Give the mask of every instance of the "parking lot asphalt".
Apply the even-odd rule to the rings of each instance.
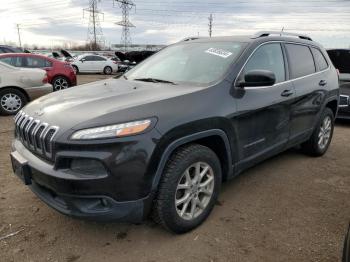
[[[152,222],[148,221],[141,225],[87,222],[66,217],[49,208],[13,175],[9,157],[11,140],[13,136],[13,118],[0,116],[0,139],[1,145],[0,160],[0,261],[85,261],[247,261],[251,262],[258,261],[340,261],[344,235],[350,219],[350,122],[337,122],[332,143],[326,155],[320,158],[314,158],[304,155],[297,149],[290,150],[266,161],[247,171],[236,178],[224,184],[218,203],[207,221],[197,229],[184,235],[173,235]],[[106,78],[102,75],[78,75],[79,84]],[[17,233],[2,240],[1,238],[12,233]]]

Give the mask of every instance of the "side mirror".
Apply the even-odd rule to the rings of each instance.
[[[131,62],[128,60],[124,60],[123,63],[125,64],[129,64]]]
[[[270,86],[274,85],[276,81],[276,77],[274,73],[272,71],[264,70],[254,70],[247,72],[244,76],[244,81],[239,82],[239,86],[243,88],[244,87],[253,87]]]
[[[136,64],[135,60],[133,63],[132,61],[132,65],[136,65]]]
[[[84,62],[85,60],[85,58],[83,58],[79,61]]]

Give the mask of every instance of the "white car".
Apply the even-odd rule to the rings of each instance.
[[[47,76],[46,71],[40,69],[24,68],[20,68],[14,67],[4,63],[0,62],[0,114],[7,115],[11,115],[15,114],[27,103],[43,95],[53,92],[53,88],[51,84],[48,84],[48,80]]]
[[[73,62],[71,62],[72,66],[76,73],[101,73],[108,74],[108,75],[118,71],[118,64],[117,62],[102,56],[91,54],[85,54],[83,55],[77,56]]]

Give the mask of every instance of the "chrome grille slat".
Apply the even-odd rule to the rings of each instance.
[[[29,134],[28,135],[29,144],[30,148],[35,150],[35,141],[34,143],[35,135],[35,131],[37,128],[40,122],[39,120],[34,120],[29,130],[28,131]]]
[[[15,123],[15,130],[16,138],[26,147],[30,150],[47,158],[51,159],[52,157],[53,145],[52,147],[53,139],[58,131],[59,127],[55,126],[51,126],[47,123],[42,123],[41,121],[30,116],[21,111],[14,117]]]
[[[38,152],[42,154],[44,153],[43,150],[41,139],[43,134],[45,130],[48,125],[47,123],[42,123],[39,128],[38,131],[38,133],[36,135],[35,141],[37,149]]]
[[[25,115],[23,120],[22,121],[21,125],[20,126],[20,136],[23,143],[24,141],[24,127],[26,124],[28,119],[28,115]]]
[[[24,112],[20,117],[16,126],[16,131],[17,133],[20,132],[20,126],[24,119],[24,115],[25,117]]]
[[[44,150],[47,156],[51,156],[52,152],[52,142],[54,137],[58,130],[58,127],[54,126],[53,126],[49,128],[43,139],[44,141],[43,146],[44,144]]]
[[[29,147],[29,135],[28,133],[29,129],[31,126],[34,120],[33,117],[29,117],[28,119],[28,123],[25,127],[24,132],[24,137],[27,144]]]

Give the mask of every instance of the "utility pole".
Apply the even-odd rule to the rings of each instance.
[[[209,24],[209,37],[212,37],[212,32],[213,20],[213,16],[211,13],[209,17],[208,18],[209,22],[208,26]]]
[[[102,29],[100,23],[100,14],[105,15],[97,9],[97,1],[99,0],[89,0],[89,8],[83,9],[83,18],[86,11],[87,12],[89,13],[89,23],[88,30],[87,43],[91,45],[90,46],[92,50],[97,50],[99,47],[99,45],[104,43],[104,41]]]
[[[20,31],[20,27],[19,26],[21,25],[17,24],[16,25],[18,34],[19,44],[20,48],[22,48],[21,40]]]
[[[131,27],[135,27],[129,20],[129,12],[132,8],[136,6],[131,0],[114,0],[114,1],[119,3],[119,6],[122,10],[122,17],[123,15],[122,21],[116,23],[117,25],[122,26],[121,44],[122,44],[124,48],[124,52],[126,52],[128,48],[131,44],[132,43],[130,33],[130,29]]]

